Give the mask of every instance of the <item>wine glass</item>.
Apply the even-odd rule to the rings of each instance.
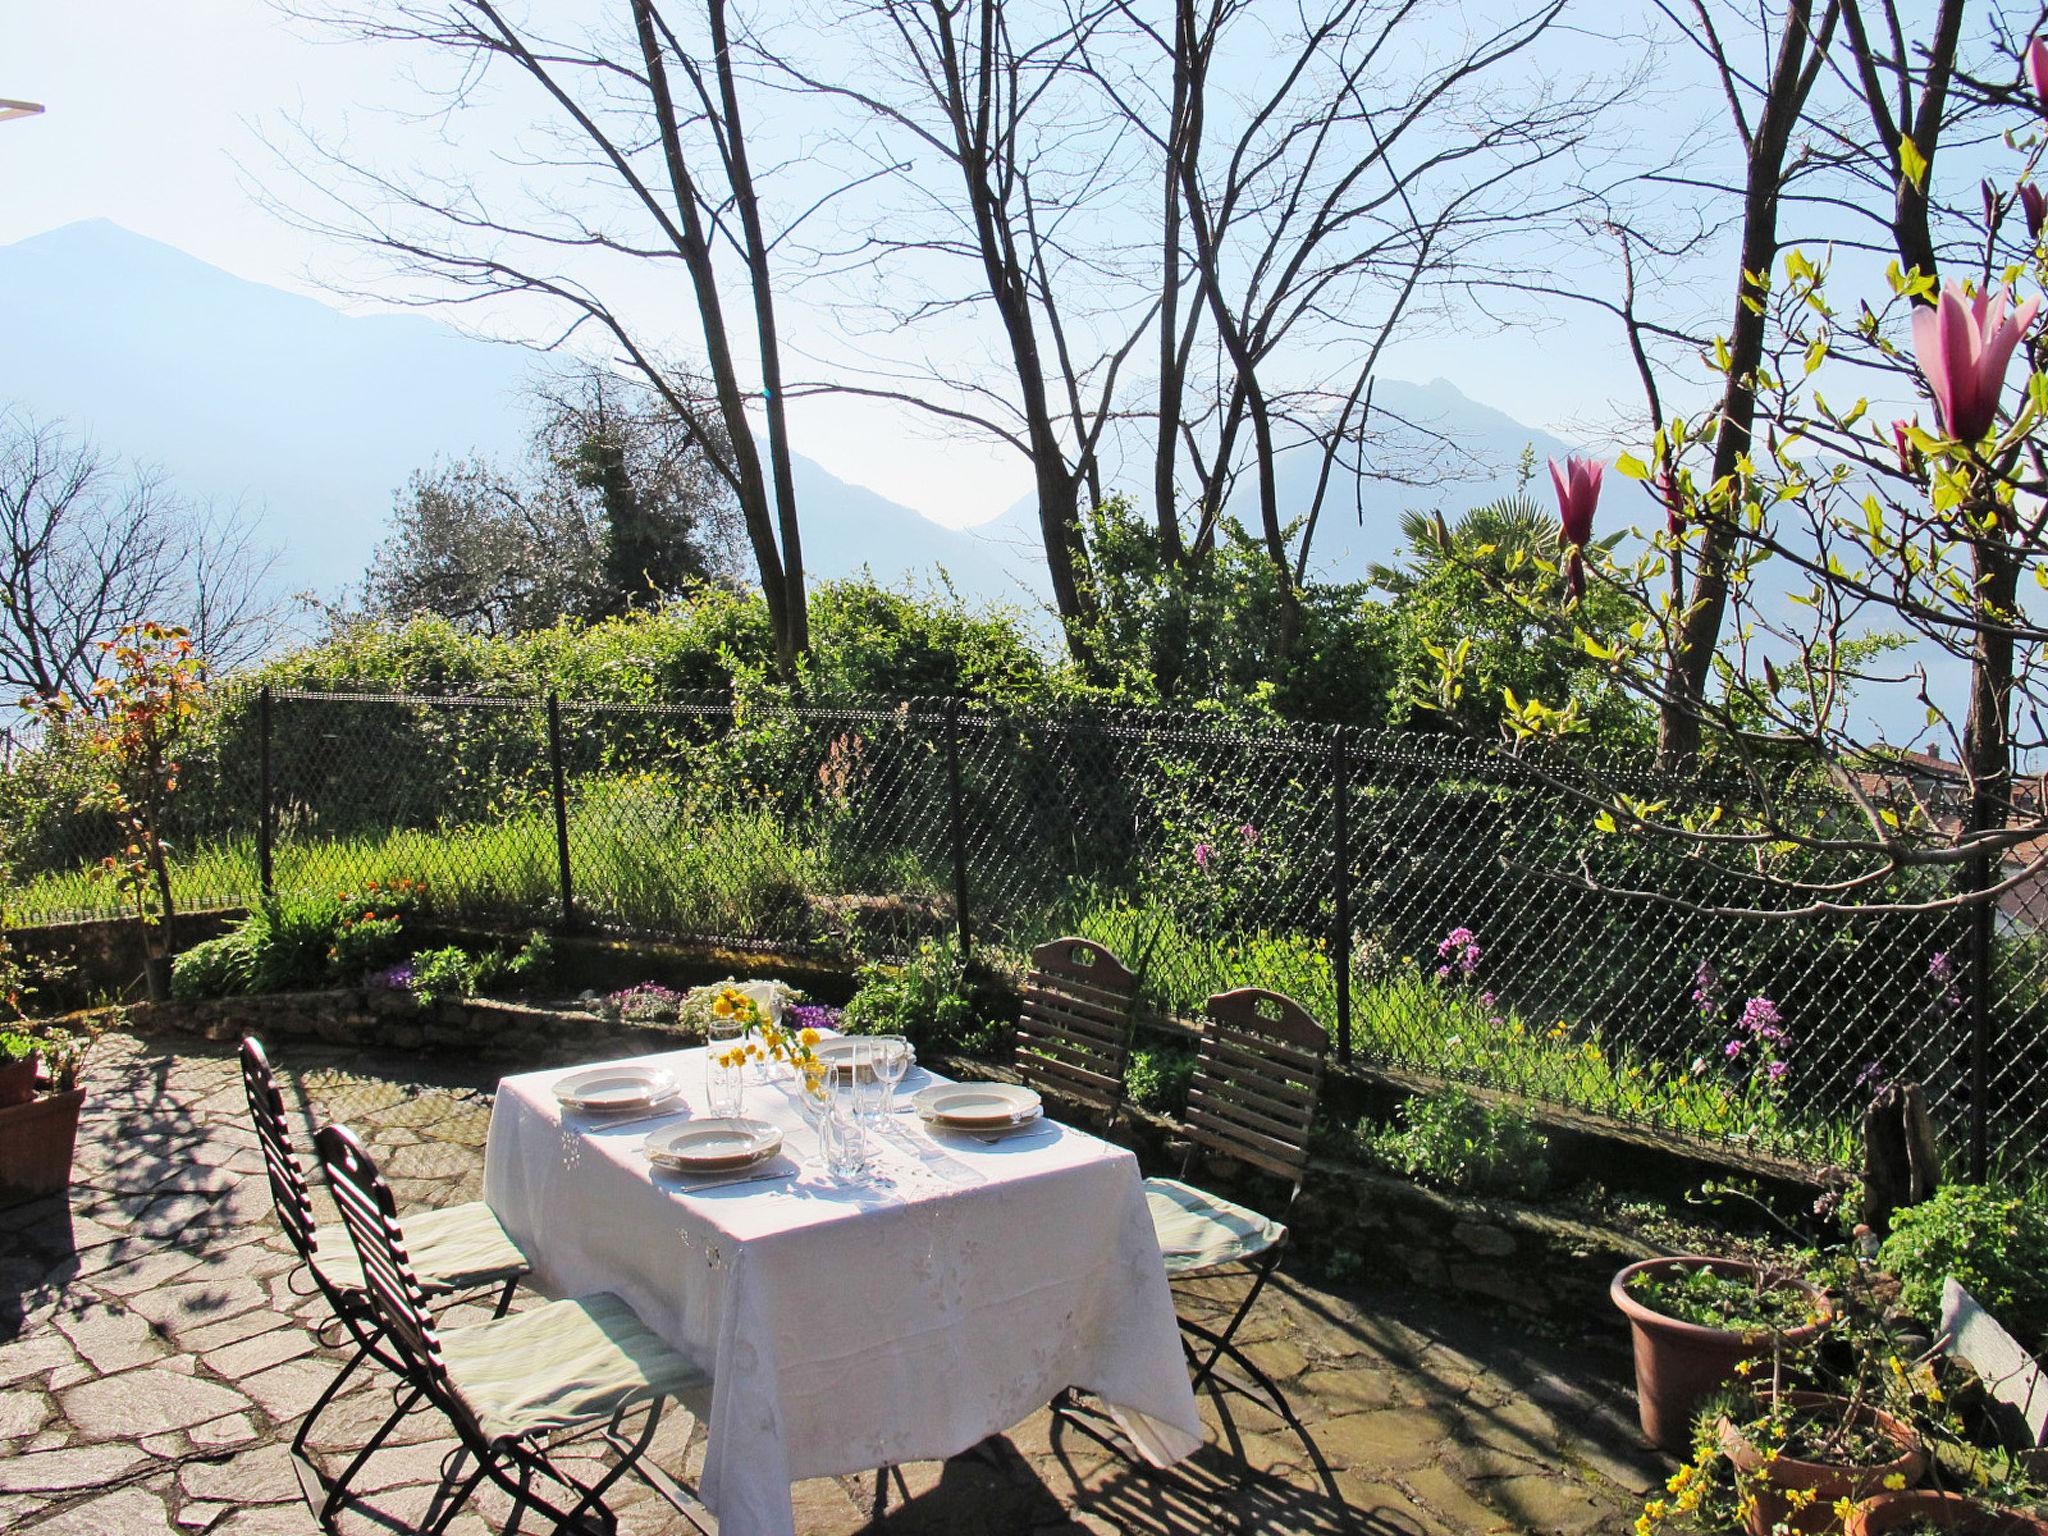
[[[877,1041],[875,1070],[883,1085],[883,1100],[881,1112],[884,1117],[893,1111],[895,1096],[915,1057],[909,1040],[902,1036],[886,1036]]]

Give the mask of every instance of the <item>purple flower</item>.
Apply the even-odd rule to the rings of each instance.
[[[1193,858],[1198,870],[1204,873],[1208,871],[1213,851],[1211,845],[1206,842],[1199,842],[1193,848]]]
[[[1718,1013],[1722,1005],[1722,997],[1720,980],[1711,963],[1703,960],[1696,969],[1692,999],[1698,1007],[1703,1016],[1710,1017]]]
[[[408,962],[395,965],[371,975],[367,984],[374,989],[397,990],[409,990],[414,980],[413,966]]]
[[[1884,1084],[1885,1074],[1884,1062],[1880,1059],[1873,1059],[1865,1065],[1855,1080],[1854,1087],[1859,1090],[1873,1086],[1881,1088]]]
[[[1724,1055],[1731,1059],[1738,1057],[1746,1046],[1747,1042],[1741,1039],[1732,1039],[1724,1046]]]
[[[1789,1070],[1789,1064],[1782,1060],[1772,1060],[1764,1068],[1766,1077],[1774,1084],[1780,1082],[1787,1074]]]
[[[1448,980],[1452,973],[1451,968],[1447,965],[1438,967],[1435,974],[1438,980]]]
[[[1950,957],[1946,951],[1936,951],[1929,956],[1928,975],[1937,982],[1946,984],[1954,980],[1954,968]]]
[[[1759,995],[1748,1000],[1738,1021],[1737,1027],[1748,1032],[1753,1037],[1774,1044],[1785,1042],[1790,1036],[1782,1027],[1782,1019],[1776,1006],[1768,997]]]
[[[1253,825],[1248,823],[1240,825],[1237,829],[1237,833],[1247,848],[1253,845],[1259,840],[1260,834],[1258,829]]]
[[[840,1009],[822,1004],[797,1004],[789,1007],[785,1016],[788,1027],[799,1031],[808,1028],[824,1030],[835,1030],[839,1027]]]
[[[1495,995],[1491,990],[1480,992],[1479,1001],[1482,1007],[1490,1012],[1496,1008],[1498,1002]]]

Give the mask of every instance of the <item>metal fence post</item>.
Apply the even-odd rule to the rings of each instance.
[[[1989,1068],[1989,1057],[1994,979],[1996,899],[1984,899],[1967,911],[1970,924],[1970,974],[1969,1015],[1970,1031],[1968,1120],[1970,1176],[1973,1182],[1983,1183],[1988,1171]],[[1973,887],[1980,892],[1991,888],[1995,875],[1987,859],[1972,859],[1968,867]]]
[[[260,896],[267,902],[274,895],[274,799],[272,749],[272,689],[264,684],[258,695],[259,759],[259,799],[257,825],[257,850]]]
[[[556,835],[561,927],[566,931],[576,926],[562,749],[559,695],[551,690],[547,698],[548,743],[552,796]]]
[[[1333,802],[1333,854],[1334,932],[1332,936],[1332,957],[1336,970],[1337,1054],[1340,1063],[1349,1063],[1352,1057],[1351,934],[1351,855],[1348,820],[1349,774],[1344,728],[1340,725],[1333,730],[1330,762]]]
[[[950,837],[953,866],[958,938],[962,960],[971,955],[971,932],[968,904],[968,887],[963,798],[961,785],[959,723],[961,700],[955,696],[946,703],[946,747]]]

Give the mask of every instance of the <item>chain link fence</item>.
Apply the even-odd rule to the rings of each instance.
[[[656,705],[279,690],[228,694],[180,794],[179,895],[187,909],[342,892],[372,880],[424,880],[437,913],[487,923],[609,930],[861,962],[951,943],[1013,969],[1035,942],[1072,931],[1106,942],[1140,973],[1155,1008],[1187,1018],[1217,989],[1256,983],[1292,993],[1329,1026],[1341,1054],[1402,1075],[1476,1085],[1677,1135],[1815,1162],[1850,1155],[1861,1110],[1880,1082],[1920,1081],[1956,1150],[1980,1115],[1991,1156],[2010,1167],[2035,1160],[2048,1117],[2048,952],[2030,930],[2008,924],[1987,989],[1989,1032],[1979,1047],[1969,1024],[1966,919],[1955,913],[1872,913],[1787,921],[1707,916],[1584,888],[1581,858],[1598,857],[1604,883],[1678,893],[1699,906],[1748,904],[1756,893],[1739,875],[1652,840],[1596,835],[1589,786],[1726,804],[1734,787],[1660,783],[1606,758],[1551,761],[1409,732],[1239,727],[1194,715],[1128,712],[999,715],[940,698],[791,705],[704,694]],[[14,923],[111,914],[113,892],[83,871],[106,852],[107,827],[76,807],[59,750],[16,753],[4,776]],[[1970,1099],[1972,1065],[1982,1065],[1988,1091]],[[1840,809],[1815,796],[1816,826]]]

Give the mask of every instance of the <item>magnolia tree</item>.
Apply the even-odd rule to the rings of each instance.
[[[1592,542],[1601,467],[1578,460],[1552,466],[1562,523],[1553,631],[1591,653],[1659,710],[1693,709],[1708,747],[1698,792],[1650,792],[1602,776],[1597,757],[1582,753],[1556,785],[1586,798],[1597,835],[1566,878],[1583,885],[1696,905],[1698,896],[1625,883],[1629,839],[1672,838],[1747,888],[1715,909],[1770,916],[1990,904],[2048,867],[2048,802],[2035,760],[2048,748],[2048,621],[2039,610],[2048,579],[2048,337],[2037,323],[2048,266],[2041,239],[2048,202],[2033,180],[2047,140],[2048,44],[2033,42],[2009,133],[2010,170],[1983,185],[1979,247],[1970,276],[1948,280],[1892,262],[1875,297],[1840,303],[1830,289],[1878,274],[1831,271],[1835,260],[1790,250],[1776,273],[1746,274],[1745,288],[1767,316],[1769,341],[1754,372],[1758,428],[1750,451],[1716,476],[1717,418],[1667,417],[1644,453],[1621,455],[1616,468],[1649,490],[1662,522],[1612,550]],[[1709,540],[1727,551],[1728,614],[1713,661],[1714,688],[1674,699],[1669,666],[1692,612],[1683,575]],[[1572,621],[1589,579],[1628,594],[1639,616],[1619,643],[1583,632]],[[1510,700],[1508,726],[1522,740],[1569,738],[1585,728],[1569,701]],[[1883,743],[1864,722],[1888,694],[1892,720],[1906,703],[1922,726],[1916,738]],[[1947,763],[1932,794],[1926,762],[1913,783],[1903,749],[1924,748]],[[1930,168],[1902,138],[1898,175],[1917,188]],[[1710,355],[1724,376],[1735,364],[1719,340]],[[1921,399],[1901,417],[1870,403]]]

